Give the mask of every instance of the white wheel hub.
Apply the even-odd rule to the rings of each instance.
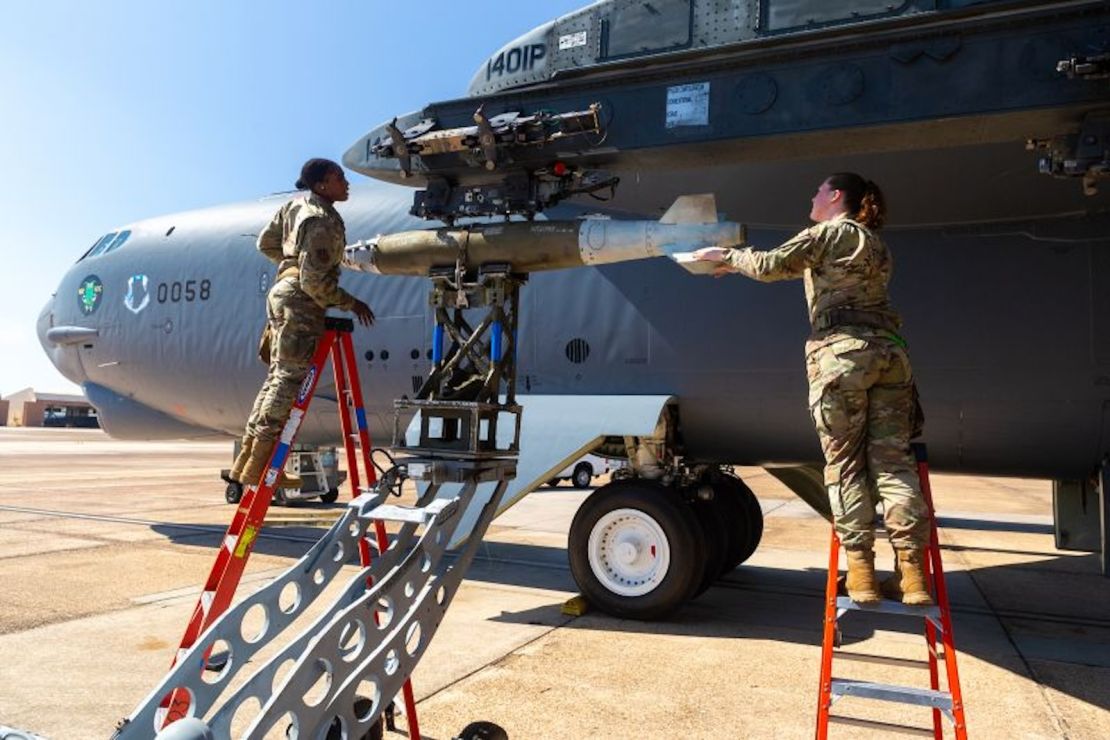
[[[670,546],[665,534],[657,521],[643,511],[623,507],[607,513],[598,520],[591,530],[588,543],[588,561],[594,575],[607,590],[622,596],[641,596],[651,592],[661,583],[669,570]]]

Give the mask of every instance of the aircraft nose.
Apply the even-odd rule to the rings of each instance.
[[[55,327],[54,316],[55,298],[53,295],[42,308],[36,322],[36,332],[41,345],[51,362],[60,373],[69,380],[82,386],[88,379],[82,365],[79,353],[79,345],[72,341],[68,335],[74,329],[82,331],[74,326],[68,333],[65,327]]]
[[[52,296],[41,309],[36,322],[36,332],[41,345],[48,354],[53,345],[47,338],[46,333],[51,328],[55,298]]]

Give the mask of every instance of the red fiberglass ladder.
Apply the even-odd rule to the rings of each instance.
[[[840,542],[834,530],[832,535],[825,603],[824,628],[816,735],[817,740],[826,740],[830,721],[893,730],[906,730],[904,726],[830,715],[831,704],[843,697],[852,696],[933,708],[933,737],[939,740],[943,737],[942,715],[951,720],[957,740],[966,740],[967,733],[962,695],[960,686],[948,595],[944,576],[928,473],[925,444],[913,444],[923,494],[930,513],[930,541],[924,566],[927,583],[936,605],[923,607],[906,605],[885,599],[877,605],[859,605],[846,596],[838,596],[838,561]],[[883,684],[858,680],[834,678],[832,674],[833,649],[841,644],[838,619],[850,610],[923,618],[930,677],[930,689]],[[947,680],[947,690],[940,689],[938,661],[943,661]],[[941,636],[942,654],[937,651],[937,632]]]
[[[173,663],[185,655],[208,626],[227,609],[231,602],[269,507],[274,490],[274,483],[284,466],[289,452],[329,356],[333,366],[351,489],[357,496],[362,488],[360,469],[365,471],[367,487],[373,486],[378,480],[370,460],[371,445],[351,335],[353,328],[353,320],[327,317],[324,334],[318,344],[308,373],[298,393],[283,431],[260,482],[246,487],[234,517],[223,539],[214,564],[186,629]],[[162,702],[162,727],[187,716],[191,701],[187,692],[179,689],[172,692]],[[411,681],[405,681],[403,693],[410,738],[418,740],[420,736]],[[379,520],[374,522],[379,552],[384,552],[389,544],[384,524]],[[360,539],[359,546],[361,564],[366,567],[370,560],[370,548],[366,539]]]

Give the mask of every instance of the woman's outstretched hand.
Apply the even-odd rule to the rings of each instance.
[[[720,277],[729,274],[733,271],[730,265],[724,261],[728,249],[717,247],[707,247],[695,251],[694,254],[699,261],[703,261],[719,263],[713,273],[714,277]]]
[[[696,250],[694,253],[695,257],[700,261],[719,262],[723,263],[727,249],[719,247],[707,247]]]

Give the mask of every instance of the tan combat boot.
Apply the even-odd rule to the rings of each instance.
[[[243,470],[251,456],[251,451],[254,444],[254,438],[246,434],[242,440],[240,450],[233,464],[228,477],[232,480],[236,482],[242,483],[242,476]]]
[[[896,577],[897,589],[901,594],[901,599],[903,604],[924,606],[934,604],[933,600],[927,588],[927,583],[924,570],[924,560],[925,554],[923,550],[907,550],[901,549],[896,551]]]
[[[249,457],[242,470],[240,481],[245,485],[258,485],[262,475],[266,469],[275,445],[275,441],[263,441],[255,440]],[[288,474],[283,469],[274,484],[274,488],[300,489],[303,485],[303,480],[297,476]]]
[[[854,601],[861,604],[878,603],[881,599],[874,569],[874,553],[872,549],[862,550],[853,550],[846,550],[848,571],[846,581],[846,589],[850,598]]]
[[[274,487],[277,488],[300,490],[304,485],[303,479],[297,475],[289,472],[284,469],[280,472]]]

